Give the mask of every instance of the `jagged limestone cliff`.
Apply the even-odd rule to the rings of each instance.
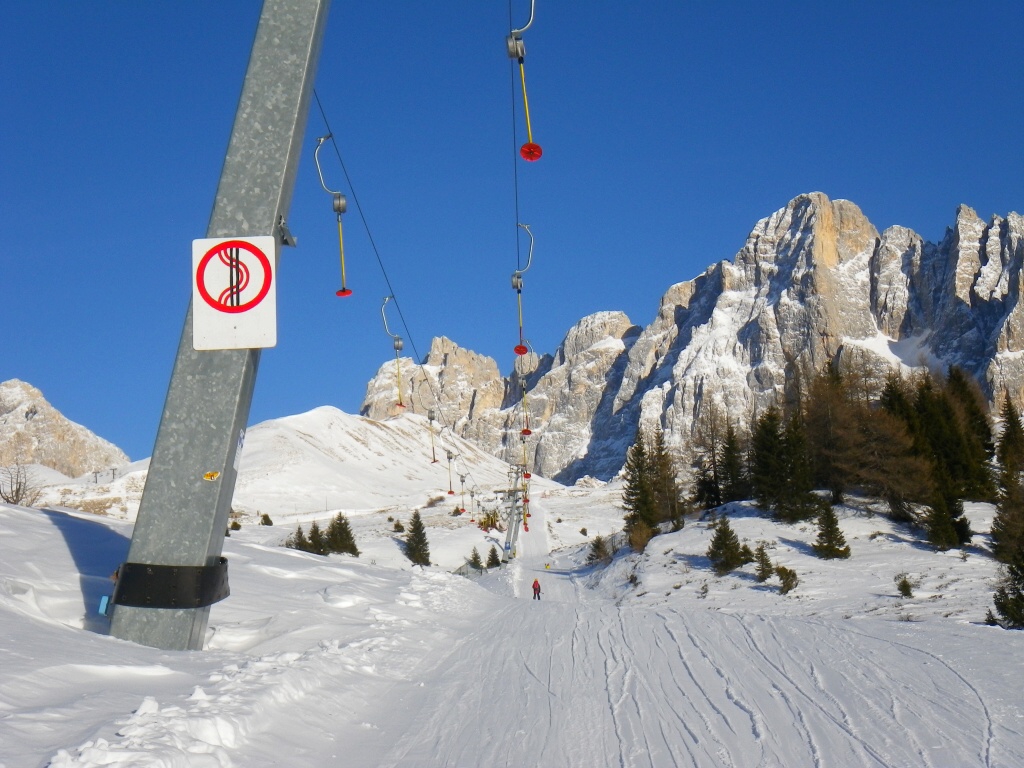
[[[422,369],[406,359],[403,375],[414,382],[413,407],[422,412],[433,402],[425,382],[435,389],[454,430],[504,458],[515,461],[524,448],[519,433],[525,402],[533,434],[524,441],[528,460],[539,474],[568,482],[587,474],[605,478],[616,474],[638,426],[660,424],[682,458],[686,456],[695,424],[710,406],[744,427],[766,406],[792,399],[800,385],[832,361],[853,365],[880,378],[895,368],[960,366],[975,376],[992,401],[1008,394],[1019,405],[1024,399],[1024,323],[1019,300],[1024,259],[1024,218],[1014,213],[985,222],[966,206],[958,208],[954,225],[939,244],[928,243],[907,228],[892,227],[880,233],[853,203],[814,193],[797,197],[784,208],[757,223],[733,260],[716,263],[695,279],[668,288],[653,322],[641,330],[620,312],[601,312],[577,322],[554,355],[525,359],[509,377],[500,377],[496,361],[459,348],[447,339],[436,340]],[[370,382],[361,413],[377,419],[388,416],[396,396],[393,362]]]
[[[42,464],[71,477],[77,477],[89,471],[107,470],[128,463],[128,457],[117,447],[97,436],[84,427],[68,420],[47,402],[40,390],[20,380],[14,379],[0,383],[0,466],[11,466],[15,464]]]

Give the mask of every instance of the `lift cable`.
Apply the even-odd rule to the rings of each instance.
[[[395,292],[360,202],[354,185],[348,172],[318,93],[314,87],[313,94],[327,132],[324,141],[329,140],[333,147],[364,229],[400,320],[416,359],[422,360]],[[426,371],[425,364],[421,362],[417,364],[424,376],[424,381],[430,392],[443,427],[448,429],[451,434],[455,435],[454,428],[450,425],[444,409]],[[466,463],[466,475],[471,478],[473,487],[479,488],[460,451],[453,455]],[[433,438],[432,426],[430,434]],[[323,186],[323,179],[321,174],[321,182]]]

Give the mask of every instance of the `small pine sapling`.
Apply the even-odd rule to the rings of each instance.
[[[755,556],[748,544],[744,543],[740,549],[740,553],[741,565],[749,564],[755,561]]]
[[[630,545],[634,552],[641,553],[645,551],[647,545],[653,537],[655,532],[653,528],[646,523],[643,519],[637,519],[629,529],[628,534],[628,538]]]
[[[710,561],[716,573],[721,576],[732,571],[740,565],[742,559],[741,548],[738,538],[729,523],[728,517],[722,515],[715,526],[715,533],[706,554]]]
[[[901,597],[906,598],[913,598],[913,584],[910,580],[907,573],[903,572],[898,574],[894,578],[894,582]]]
[[[823,509],[818,518],[818,536],[812,547],[818,557],[824,559],[844,559],[850,557],[850,549],[846,542],[839,525],[838,519],[832,507],[828,505]]]
[[[262,513],[260,517],[260,525],[265,526],[273,526],[273,522],[270,516],[266,513]]]
[[[754,560],[756,564],[756,572],[757,580],[762,583],[768,580],[773,575],[775,570],[767,553],[765,545],[762,541],[757,547],[754,554]]]
[[[591,542],[590,550],[587,557],[587,564],[601,564],[606,565],[612,561],[612,553],[610,545],[607,538],[598,533]]]
[[[394,521],[393,530],[397,533],[401,533],[405,532],[405,528],[401,521],[396,519]]]
[[[776,566],[776,572],[781,582],[780,589],[780,594],[784,595],[787,594],[798,585],[798,578],[795,571],[783,566]]]
[[[486,566],[488,568],[500,567],[501,563],[500,556],[496,547],[497,546],[492,545],[489,551]]]
[[[470,558],[469,558],[468,562],[471,567],[478,571],[482,571],[484,568],[484,564],[477,548],[473,547]]]

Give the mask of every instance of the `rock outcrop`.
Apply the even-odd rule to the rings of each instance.
[[[541,474],[567,482],[586,475],[607,478],[617,473],[638,426],[659,425],[684,461],[695,426],[711,407],[745,428],[767,406],[792,401],[800,387],[827,364],[851,365],[881,380],[891,370],[958,365],[974,376],[992,402],[1009,395],[1019,406],[1024,399],[1024,309],[1020,305],[1024,243],[1024,218],[1014,213],[985,222],[968,206],[958,208],[955,222],[939,244],[931,244],[903,226],[879,233],[855,204],[814,193],[797,197],[784,208],[757,223],[733,260],[716,263],[695,279],[668,288],[653,322],[641,330],[620,312],[603,312],[585,318],[570,330],[554,356],[522,358],[512,375],[502,378],[494,360],[461,349],[448,339],[436,339],[422,369],[405,359],[403,374],[413,381],[414,406],[422,412],[433,399],[426,384],[435,389],[444,412],[453,414],[451,428],[505,459],[516,460],[526,445],[527,461]],[[387,401],[395,402],[394,365],[384,365],[369,386],[361,413],[377,419],[388,415]],[[519,435],[525,406],[532,433],[523,444]]]
[[[16,464],[39,464],[52,468],[70,477],[77,477],[87,472],[105,470],[128,463],[128,457],[113,444],[97,436],[84,427],[68,420],[48,402],[37,388],[17,379],[11,379],[0,384],[0,466],[10,466]]]

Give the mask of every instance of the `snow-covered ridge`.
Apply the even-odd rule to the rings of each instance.
[[[401,516],[416,508],[443,507],[446,514],[458,503],[469,507],[471,489],[482,503],[497,504],[497,490],[507,485],[508,465],[418,414],[402,414],[380,422],[325,406],[306,413],[265,421],[247,430],[232,505],[238,519],[254,522],[263,512],[281,522],[328,518],[339,510],[351,515],[391,509]],[[74,479],[48,480],[39,505],[74,508],[127,520],[135,520],[145,483],[149,460]],[[555,483],[537,477],[538,490],[559,487]],[[448,451],[453,457],[449,472]]]

